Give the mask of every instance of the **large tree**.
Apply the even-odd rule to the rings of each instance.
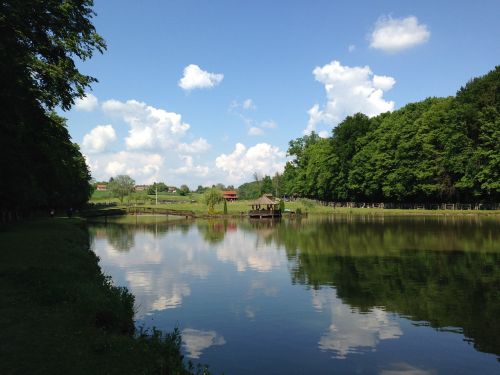
[[[122,204],[124,197],[134,192],[135,188],[135,182],[130,176],[126,175],[119,175],[112,178],[108,185],[108,189],[112,192],[113,196],[118,198]]]
[[[27,0],[23,1],[5,0],[0,2],[0,110],[2,117],[0,124],[0,199],[2,203],[3,217],[49,206],[56,207],[78,206],[87,200],[91,190],[89,184],[90,176],[83,157],[77,145],[72,143],[64,120],[51,111],[57,107],[68,110],[77,97],[81,97],[95,78],[83,74],[76,68],[77,60],[87,60],[96,51],[103,52],[105,45],[103,39],[97,34],[91,21],[94,14],[91,0]]]
[[[209,214],[213,214],[215,211],[215,206],[223,201],[223,197],[222,192],[221,190],[215,187],[212,188],[207,190],[206,190],[204,194],[204,200],[207,206]]]
[[[83,74],[77,69],[75,60],[85,60],[91,57],[96,50],[101,52],[106,48],[105,43],[90,21],[95,14],[93,10],[93,0],[2,0],[0,4],[0,74],[2,81],[2,96],[9,97],[12,101],[23,100],[30,97],[50,109],[58,105],[66,110],[70,108],[75,98],[83,95],[85,90],[96,78]]]

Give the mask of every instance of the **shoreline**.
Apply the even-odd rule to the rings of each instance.
[[[143,374],[164,373],[193,374],[184,362],[180,351],[181,339],[179,331],[164,334],[157,330],[145,331],[135,328],[134,315],[134,296],[125,288],[114,286],[110,277],[104,275],[98,263],[99,259],[91,249],[85,220],[77,219],[54,218],[30,220],[0,228],[0,295],[2,302],[0,309],[2,337],[1,343],[3,358],[0,362],[0,373],[26,373],[49,374],[59,373],[78,374],[106,373],[111,374]],[[196,366],[192,371],[205,368]]]

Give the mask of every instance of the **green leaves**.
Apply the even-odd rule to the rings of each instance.
[[[208,208],[208,213],[212,215],[215,211],[215,205],[221,203],[223,199],[222,193],[219,189],[215,188],[212,188],[207,190],[204,194],[204,200]]]
[[[135,189],[135,182],[132,178],[127,175],[118,175],[110,180],[108,185],[108,189],[112,192],[113,196],[119,198],[122,204],[124,197],[132,193]]]
[[[283,177],[288,194],[297,193],[305,197],[327,200],[389,201],[393,202],[496,201],[500,198],[500,66],[487,75],[473,80],[460,90],[456,97],[440,98],[429,98],[421,102],[409,104],[396,111],[369,118],[361,113],[348,117],[333,130],[332,138],[320,139],[315,133],[290,141],[288,153],[294,160],[286,165]]]
[[[17,87],[17,91],[24,91],[23,96],[31,93],[41,105],[51,109],[59,105],[65,110],[70,108],[75,98],[83,95],[85,89],[97,79],[80,73],[76,67],[74,59],[85,60],[91,57],[97,51],[102,53],[107,48],[103,38],[97,34],[91,20],[95,14],[92,10],[93,0],[76,1],[36,0],[17,1],[13,0],[5,0],[0,5],[0,57],[3,73],[9,72],[9,75],[3,74],[3,79],[9,82],[7,87]]]

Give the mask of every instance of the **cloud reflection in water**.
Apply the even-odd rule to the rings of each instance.
[[[213,346],[217,346],[224,345],[226,342],[223,336],[212,330],[199,330],[188,328],[182,331],[182,340],[183,346],[187,353],[187,357],[197,359],[201,356],[203,350]]]
[[[385,311],[379,308],[374,308],[367,312],[361,312],[344,304],[336,297],[334,289],[323,289],[318,291],[313,291],[313,305],[317,311],[329,310],[331,314],[331,324],[328,329],[321,337],[318,343],[319,348],[324,351],[332,351],[335,358],[342,359],[346,358],[348,354],[361,352],[364,348],[374,350],[381,340],[396,339],[400,337],[403,333],[398,323],[391,319],[391,315]]]

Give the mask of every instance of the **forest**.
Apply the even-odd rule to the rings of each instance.
[[[500,65],[484,76],[473,79],[460,89],[455,96],[444,98],[429,98],[371,118],[359,113],[344,119],[332,132],[332,136],[324,139],[313,133],[289,142],[288,155],[294,159],[287,163],[282,178],[282,192],[286,195],[293,195],[326,201],[391,202],[468,202],[499,202],[500,193]]]

